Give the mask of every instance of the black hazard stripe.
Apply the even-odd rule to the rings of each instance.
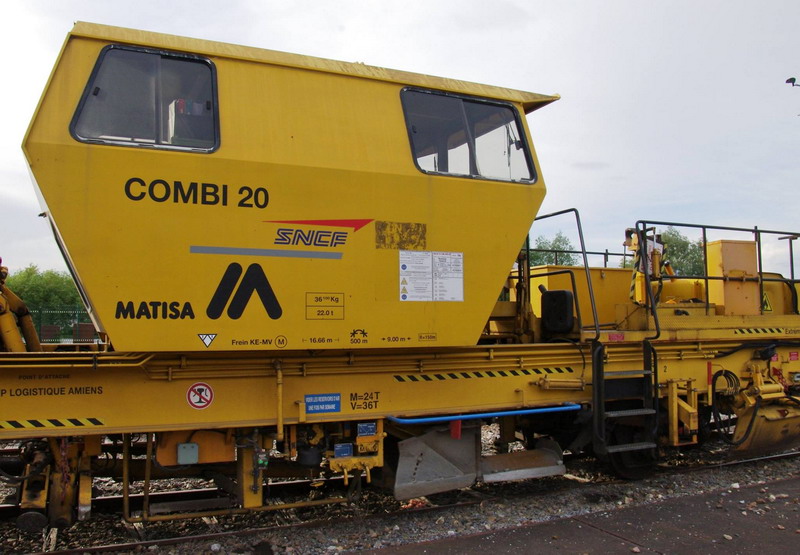
[[[49,419],[10,420],[6,421],[0,421],[0,429],[31,429],[54,428],[85,428],[96,427],[105,425],[103,419],[91,417],[87,418],[71,418]]]
[[[465,371],[441,373],[423,374],[414,374],[394,375],[394,379],[398,382],[404,383],[425,382],[466,379],[498,378],[528,376],[551,374],[563,374],[574,373],[573,367],[547,367],[544,368],[482,371]]]
[[[746,335],[769,334],[782,334],[786,331],[782,328],[739,328],[734,331],[734,334],[739,335]]]

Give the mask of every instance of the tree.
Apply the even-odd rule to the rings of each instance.
[[[42,271],[35,265],[30,265],[25,268],[9,275],[6,281],[7,287],[23,300],[29,308],[56,307],[74,307],[82,305],[78,291],[69,273],[50,270]]]
[[[553,239],[549,239],[544,236],[537,237],[532,248],[530,255],[531,266],[544,265],[559,265],[572,266],[577,265],[578,257],[574,254],[567,252],[576,250],[568,239],[560,230]],[[541,251],[557,251],[555,252],[539,252]]]
[[[665,260],[669,261],[674,271],[679,275],[696,276],[700,276],[706,273],[704,265],[702,239],[692,241],[673,227],[669,226],[665,231],[661,233],[662,241],[665,246]]]
[[[75,324],[89,322],[89,318],[83,306],[77,289],[69,273],[51,270],[41,271],[33,264],[8,276],[6,286],[23,300],[30,312],[35,326],[42,341],[59,341],[60,339],[72,337]]]

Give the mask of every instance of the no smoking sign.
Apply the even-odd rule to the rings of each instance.
[[[213,390],[207,383],[201,382],[197,382],[190,386],[187,391],[187,401],[192,408],[200,410],[208,407],[212,403],[214,395]]]

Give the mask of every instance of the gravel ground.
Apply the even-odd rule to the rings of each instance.
[[[574,474],[563,477],[536,480],[490,488],[479,486],[475,490],[490,492],[493,498],[476,505],[458,507],[443,513],[422,511],[365,520],[358,519],[326,529],[295,529],[280,533],[268,533],[252,538],[188,545],[179,552],[264,553],[322,553],[357,551],[478,533],[623,507],[644,505],[668,498],[717,491],[722,495],[734,489],[800,475],[800,460],[792,459],[751,465],[709,469],[693,473],[661,472],[651,478],[635,482],[620,483],[600,477],[599,482],[584,482],[586,471],[580,469]]]
[[[401,514],[385,514],[399,509],[401,504],[379,493],[367,490],[361,503],[355,506],[336,505],[325,508],[282,511],[208,520],[195,519],[170,523],[147,524],[139,528],[145,540],[291,524],[326,518],[335,519],[330,526],[300,526],[252,534],[234,534],[209,541],[145,548],[150,552],[187,554],[192,553],[248,554],[289,553],[330,553],[358,551],[478,533],[627,506],[645,505],[673,497],[718,491],[722,496],[736,488],[765,483],[765,505],[780,497],[780,492],[770,487],[768,482],[800,475],[800,459],[777,460],[730,467],[710,467],[702,471],[682,472],[674,468],[702,461],[719,461],[727,458],[727,452],[720,445],[708,444],[704,447],[673,454],[653,477],[635,482],[619,482],[603,472],[592,459],[578,459],[567,462],[568,475],[514,483],[477,486],[469,490],[413,500]],[[55,548],[62,549],[132,541],[131,531],[118,516],[95,514],[90,522],[81,522],[59,533]],[[11,523],[0,523],[0,553],[26,553],[43,550],[43,537],[18,532]],[[483,501],[442,511],[413,510],[429,504],[442,504],[460,500],[473,500],[477,498]],[[762,505],[747,510],[765,510]]]

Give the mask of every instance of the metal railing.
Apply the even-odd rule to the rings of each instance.
[[[600,326],[599,322],[596,302],[594,294],[588,261],[587,252],[579,213],[577,209],[573,208],[539,216],[533,221],[537,221],[563,215],[572,213],[574,215],[580,246],[580,251],[577,251],[581,256],[585,273],[587,290],[592,312],[595,332],[595,340],[598,340],[600,336]],[[576,293],[575,302],[577,307],[578,301]],[[535,273],[529,277],[538,277]]]
[[[793,246],[796,239],[800,238],[800,233],[784,231],[759,229],[758,227],[749,228],[681,223],[679,222],[638,220],[635,228],[639,238],[639,268],[649,268],[650,258],[647,251],[647,238],[654,233],[657,225],[663,228],[684,228],[700,230],[701,236],[703,273],[699,275],[676,274],[668,276],[670,280],[691,280],[702,281],[704,285],[704,299],[706,314],[710,312],[709,284],[714,281],[726,281],[737,280],[757,283],[759,288],[759,298],[764,299],[764,283],[782,283],[788,287],[791,299],[791,309],[794,314],[800,314],[798,295],[796,286],[800,281],[795,275]],[[743,233],[750,234],[756,245],[757,267],[756,275],[733,278],[728,276],[714,276],[708,274],[708,244],[710,231],[726,233]],[[545,249],[529,248],[530,253],[542,253],[552,255],[552,260],[547,264],[559,265],[559,256],[563,257],[561,262],[573,261],[576,254],[580,257],[577,266],[584,265],[587,269],[587,285],[590,302],[594,305],[595,301],[592,289],[592,281],[588,271],[588,255],[603,256],[603,267],[607,268],[610,257],[620,257],[623,261],[620,267],[626,267],[628,259],[635,256],[629,252],[586,251],[579,215],[576,209],[568,209],[535,218],[538,220],[571,213],[575,215],[581,250]],[[789,260],[789,278],[767,276],[765,271],[762,245],[764,236],[771,236],[787,241]],[[656,309],[659,299],[650,286],[655,279],[647,272],[643,272],[645,277],[646,308],[653,315],[656,335],[647,339],[657,339],[660,334],[660,326]],[[669,258],[669,243],[667,243],[667,258]],[[760,313],[764,312],[763,305],[760,305]]]
[[[86,310],[82,307],[28,307],[41,343],[55,344],[60,343],[95,343],[98,339],[94,326]]]
[[[668,279],[700,280],[704,282],[704,298],[706,314],[710,312],[710,304],[709,282],[714,281],[728,281],[757,282],[759,287],[759,312],[763,314],[764,283],[768,282],[783,283],[789,288],[793,313],[798,315],[798,298],[796,286],[800,281],[795,279],[793,245],[793,241],[800,236],[794,232],[758,229],[758,227],[748,228],[680,223],[676,222],[640,220],[635,223],[639,242],[639,256],[641,268],[648,268],[650,263],[647,250],[648,233],[655,233],[655,227],[699,229],[701,233],[701,240],[703,259],[703,267],[707,270],[701,275],[670,275]],[[756,247],[757,275],[752,277],[745,276],[734,278],[727,276],[712,276],[708,274],[708,234],[711,230],[716,231],[752,234]],[[790,265],[790,278],[766,277],[763,265],[762,238],[766,235],[777,236],[781,240],[788,240]],[[655,336],[647,339],[657,339],[660,334],[660,326],[657,311],[658,300],[654,294],[651,285],[653,279],[649,271],[643,271],[647,296],[647,308],[654,318]]]
[[[551,265],[573,265],[570,263],[573,259],[570,255],[583,255],[584,251],[576,250],[552,249],[547,249],[529,248],[530,253],[538,253],[553,254],[553,262],[548,261],[546,264]],[[634,254],[627,252],[612,252],[607,249],[603,251],[585,251],[585,254],[591,256],[603,256],[603,267],[607,269],[610,257],[618,257],[627,261],[628,258],[633,259]],[[563,256],[560,264],[559,260],[559,256]],[[564,260],[569,255],[568,260]]]

